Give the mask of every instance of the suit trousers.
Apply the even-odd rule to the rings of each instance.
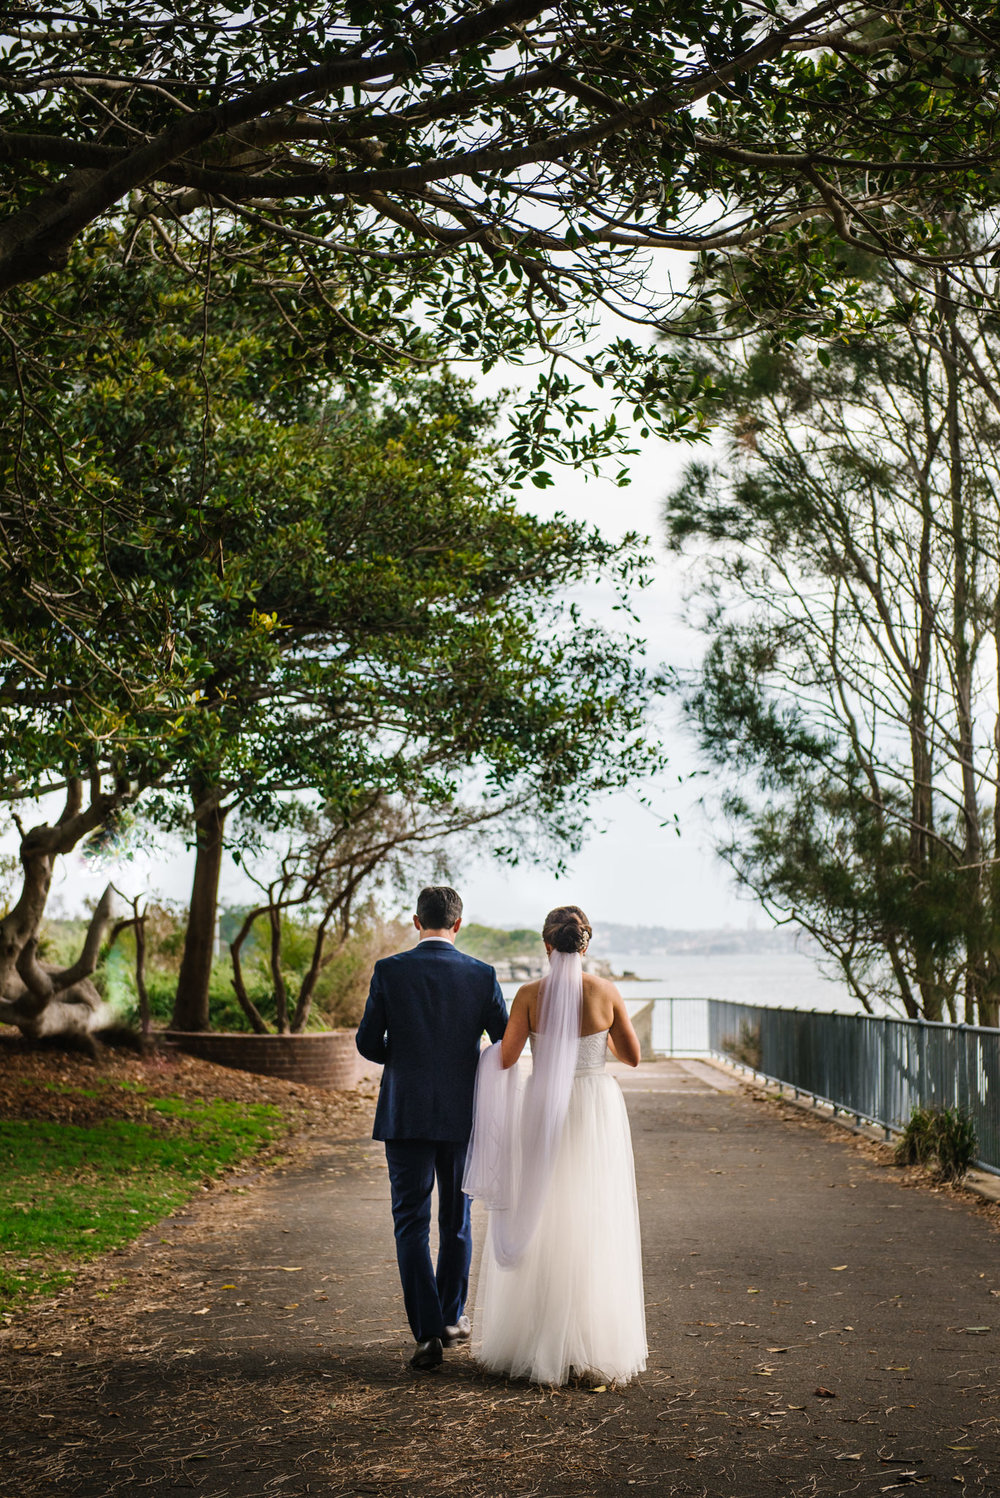
[[[384,1141],[390,1182],[397,1257],[406,1313],[413,1336],[419,1343],[442,1335],[445,1326],[457,1324],[467,1298],[472,1246],[469,1200],[461,1190],[468,1142],[404,1139]],[[439,1245],[436,1269],[432,1266],[429,1239],[432,1190],[437,1180]]]

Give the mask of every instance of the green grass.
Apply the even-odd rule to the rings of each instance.
[[[110,1119],[85,1126],[40,1120],[0,1120],[0,1302],[13,1304],[35,1294],[53,1291],[71,1279],[76,1264],[123,1245],[184,1203],[203,1180],[215,1177],[287,1131],[287,1122],[278,1107],[218,1100],[191,1103],[172,1098],[151,1099],[147,1107],[158,1117],[150,1122]]]

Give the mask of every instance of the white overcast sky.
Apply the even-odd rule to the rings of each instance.
[[[735,893],[731,878],[711,850],[711,832],[697,803],[705,780],[689,776],[697,764],[688,732],[681,725],[678,705],[668,702],[659,713],[671,762],[666,774],[646,789],[651,805],[643,806],[636,795],[618,794],[593,808],[598,829],[561,879],[542,868],[507,869],[486,864],[468,869],[461,887],[468,918],[499,924],[536,922],[555,903],[577,903],[595,920],[681,927],[713,927],[729,923],[743,925],[760,909]],[[686,668],[701,659],[704,641],[681,620],[689,562],[667,554],[659,539],[661,502],[692,455],[692,447],[649,438],[631,465],[632,484],[622,490],[610,482],[554,470],[554,488],[526,493],[523,505],[541,514],[557,509],[587,520],[612,537],[633,530],[652,538],[656,562],[654,583],[634,598],[641,634],[647,641],[647,660]],[[594,597],[595,615],[620,620],[606,612],[611,590],[604,600]],[[676,813],[680,820],[680,837],[668,822]]]

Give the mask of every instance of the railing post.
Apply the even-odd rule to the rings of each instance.
[[[918,1106],[926,1107],[929,1101],[927,1087],[926,1026],[922,1015],[917,1018],[918,1030]]]
[[[878,1121],[882,1125],[885,1141],[889,1140],[891,1136],[890,1120],[891,1110],[891,1071],[889,1017],[883,1014],[881,1029],[883,1058],[882,1071],[882,1091],[881,1108],[882,1118]]]

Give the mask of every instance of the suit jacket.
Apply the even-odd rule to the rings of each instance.
[[[494,968],[459,951],[444,939],[420,941],[413,949],[377,962],[365,1010],[356,1038],[357,1049],[367,1058],[384,1066],[372,1137],[382,1140],[416,1139],[467,1142],[471,1129],[475,1077],[483,1031],[494,1041],[502,1036],[508,1016]]]

